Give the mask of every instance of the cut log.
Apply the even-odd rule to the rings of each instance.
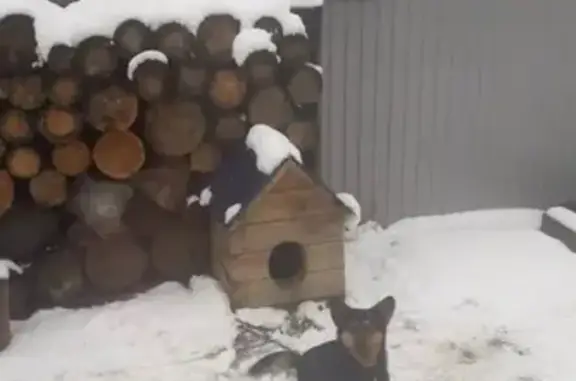
[[[103,173],[112,179],[119,180],[128,179],[139,171],[144,164],[146,155],[143,143],[138,136],[129,131],[112,130],[107,132],[98,139],[92,153],[92,159],[98,169]]]
[[[206,127],[206,121],[203,112],[199,105],[193,102],[182,100],[174,100],[176,101],[164,102],[157,104],[147,113],[146,124],[146,133],[147,139],[154,151],[159,154],[169,156],[183,156],[192,152],[200,143],[204,135]]]
[[[229,115],[221,117],[217,120],[214,133],[216,138],[221,142],[226,142],[233,141],[244,138],[247,132],[247,128],[245,120],[245,116],[241,115]]]
[[[296,106],[305,106],[311,104],[317,104],[320,100],[322,92],[322,75],[317,69],[310,65],[304,65],[293,74],[289,80],[287,86],[287,90],[293,102]]]
[[[83,253],[78,249],[68,249],[49,254],[47,257],[42,259],[38,265],[38,273],[35,290],[38,301],[44,306],[50,307],[55,306],[70,307],[74,305],[82,294],[85,286],[82,261]]]
[[[258,19],[254,24],[254,28],[263,29],[267,32],[272,36],[272,41],[276,44],[278,43],[284,34],[283,28],[279,21],[273,17],[265,16]]]
[[[290,123],[286,129],[285,134],[294,145],[302,151],[306,151],[315,149],[317,145],[318,139],[318,129],[315,123],[310,121],[294,121]]]
[[[10,291],[9,289],[10,305],[10,316],[12,320],[27,320],[33,312],[32,299],[33,277],[31,276],[29,271],[24,271],[24,274],[11,274],[9,281]]]
[[[114,129],[119,130],[126,130],[130,128],[136,119],[138,112],[138,100],[136,96],[120,87],[114,85],[104,89],[91,96],[88,107],[87,117],[88,123],[98,130],[103,131]]]
[[[47,65],[50,70],[58,75],[62,75],[70,73],[73,69],[73,61],[75,54],[75,49],[67,45],[61,44],[57,44],[52,47],[48,55],[47,61]]]
[[[283,129],[293,118],[293,111],[289,100],[283,89],[276,86],[258,90],[249,101],[248,110],[248,119],[251,124],[265,124],[277,129]]]
[[[82,127],[81,117],[72,110],[56,106],[53,106],[44,111],[40,128],[41,134],[50,142],[55,144],[68,142],[76,138],[80,132]]]
[[[199,27],[197,32],[199,44],[202,46],[205,57],[208,61],[217,64],[224,64],[232,61],[232,47],[234,40],[240,29],[240,21],[229,15],[210,15],[203,20]]]
[[[271,86],[276,83],[277,77],[278,60],[275,54],[268,51],[257,51],[249,55],[243,66],[243,68],[246,72],[249,84],[255,87],[259,87],[259,88]]]
[[[199,172],[204,173],[210,173],[216,170],[221,161],[221,153],[219,149],[215,145],[208,143],[202,143],[190,156],[190,170]]]
[[[134,19],[130,19],[121,23],[116,29],[114,33],[113,39],[118,51],[118,54],[125,59],[129,59],[140,52],[147,49],[150,46],[152,38],[152,33],[149,27],[141,21]]]
[[[81,84],[78,78],[71,76],[59,76],[54,82],[51,87],[48,96],[50,101],[56,105],[64,107],[68,107],[72,105],[77,102],[80,96]]]
[[[135,188],[154,202],[163,209],[171,211],[177,211],[185,208],[186,204],[187,190],[190,172],[186,162],[182,162],[175,165],[164,165],[146,169],[138,174],[135,179]]]
[[[245,80],[240,72],[236,70],[220,70],[215,73],[212,79],[209,90],[209,96],[214,105],[224,110],[230,110],[239,107],[243,102],[246,95],[247,85]]]
[[[18,147],[8,153],[6,160],[6,166],[10,174],[14,177],[20,179],[29,179],[35,177],[40,172],[41,162],[41,158],[37,151],[30,147]]]
[[[161,26],[156,30],[154,38],[156,47],[159,51],[163,52],[170,60],[184,61],[196,58],[194,51],[195,40],[194,36],[187,28],[180,24],[175,22],[171,22]]]
[[[165,94],[168,75],[169,71],[169,67],[167,63],[157,60],[146,60],[135,69],[133,78],[136,84],[137,92],[141,98],[148,102],[157,101]]]
[[[134,196],[128,201],[123,218],[123,222],[134,236],[144,240],[149,240],[153,236],[155,232],[162,228],[171,213],[167,210],[161,207],[155,202],[145,195],[140,192],[135,192]]]
[[[9,100],[11,82],[11,78],[0,78],[0,100]]]
[[[83,142],[79,140],[73,140],[65,144],[56,146],[52,152],[52,163],[57,170],[64,175],[72,177],[77,176],[87,171],[91,163],[91,153],[87,145]]]
[[[175,86],[179,96],[184,98],[189,97],[197,97],[203,95],[206,89],[208,82],[208,74],[206,68],[194,61],[194,62],[181,63],[176,67],[175,80]]]
[[[103,239],[92,228],[81,220],[78,220],[70,226],[66,234],[67,241],[73,246],[77,246],[83,248],[87,247],[94,242]]]
[[[288,35],[283,37],[278,43],[278,53],[281,58],[282,65],[290,69],[296,69],[303,66],[312,59],[310,42],[305,35],[297,34],[295,35]]]
[[[37,45],[34,26],[34,18],[25,14],[10,14],[0,19],[0,55],[2,58],[0,62],[0,75],[4,75],[9,74],[13,75],[23,71],[30,71],[33,67],[38,58],[36,52]]]
[[[5,170],[0,170],[0,216],[3,216],[11,207],[13,203],[15,195],[14,182],[11,175]]]
[[[74,58],[74,68],[78,73],[87,77],[108,77],[116,70],[118,63],[118,58],[113,46],[112,41],[106,37],[100,36],[93,36],[86,39],[79,44],[76,50]]]
[[[100,291],[105,293],[122,291],[137,284],[144,275],[148,264],[148,258],[146,253],[134,242],[132,237],[127,233],[119,233],[108,237],[108,238],[94,242],[87,247],[85,262],[85,273],[92,284]]]
[[[36,176],[29,181],[29,192],[36,204],[45,207],[53,207],[64,204],[67,199],[67,184],[65,176],[57,171],[52,169],[47,169],[42,171]]]
[[[46,99],[46,94],[44,91],[42,77],[39,75],[28,75],[30,76],[14,77],[10,84],[9,99],[10,103],[15,106],[24,110],[30,110],[38,108],[43,104]]]
[[[3,140],[11,144],[22,144],[31,142],[34,137],[34,132],[25,113],[20,110],[12,109],[4,113],[0,119],[0,135]]]

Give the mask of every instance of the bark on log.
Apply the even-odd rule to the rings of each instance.
[[[277,129],[283,129],[293,118],[293,111],[289,100],[283,89],[276,86],[258,90],[249,101],[248,110],[248,119],[251,125],[263,123]]]
[[[257,51],[249,55],[243,66],[244,71],[246,72],[249,84],[255,87],[260,88],[271,86],[276,83],[277,77],[278,61],[276,55],[268,51]]]
[[[290,123],[286,129],[285,134],[294,145],[302,151],[312,150],[316,148],[318,140],[318,130],[317,126],[314,122],[308,121],[294,121]]]
[[[116,29],[114,33],[113,39],[117,48],[118,54],[125,59],[129,59],[140,52],[145,50],[150,46],[152,39],[152,32],[148,26],[140,21],[135,19],[130,19],[121,23]]]
[[[115,234],[105,239],[94,242],[87,247],[85,262],[85,272],[88,278],[97,289],[105,293],[122,291],[136,284],[144,276],[148,263],[148,259],[147,255],[134,241],[130,234],[124,233]]]
[[[41,164],[41,158],[37,151],[30,147],[19,147],[7,153],[6,166],[9,172],[14,178],[23,179],[29,179],[35,177],[40,172]]]
[[[163,209],[171,211],[177,211],[185,208],[186,204],[187,190],[190,172],[186,162],[183,162],[176,165],[164,165],[146,169],[138,174],[135,178],[135,188],[154,202]]]
[[[320,100],[322,92],[322,75],[317,69],[309,65],[304,65],[293,74],[290,78],[287,85],[287,90],[293,102],[296,106],[305,106],[311,104],[317,104]]]
[[[68,142],[76,138],[80,132],[82,127],[82,122],[80,116],[71,110],[56,106],[53,106],[44,111],[40,128],[41,134],[50,142],[56,144]]]
[[[276,19],[272,17],[266,16],[257,20],[254,24],[254,28],[262,29],[270,33],[272,37],[272,41],[276,44],[279,42],[283,35],[283,28],[280,22]]]
[[[72,307],[82,295],[85,285],[82,262],[83,256],[81,250],[66,249],[54,253],[50,253],[47,257],[40,261],[38,268],[38,275],[36,283],[35,292],[39,302],[43,305],[52,307],[53,306]]]
[[[144,164],[146,156],[143,143],[138,136],[129,131],[112,130],[107,132],[98,139],[92,153],[92,159],[98,169],[103,173],[112,179],[119,180],[128,179],[139,171]]]
[[[71,245],[83,248],[87,247],[94,242],[103,239],[92,228],[81,220],[77,220],[72,226],[70,226],[66,234],[66,237]]]
[[[199,43],[202,47],[203,54],[207,60],[215,64],[225,64],[232,61],[232,48],[233,42],[240,29],[240,21],[229,15],[212,15],[205,18],[200,25],[197,32]]]
[[[150,198],[140,192],[136,192],[132,198],[128,202],[123,217],[123,222],[134,236],[140,239],[148,240],[160,229],[171,214],[169,211],[161,207]]]
[[[10,86],[9,97],[10,103],[15,106],[24,110],[30,110],[38,108],[46,101],[46,94],[43,87],[43,81],[41,76],[35,74],[27,76],[15,77],[11,80]]]
[[[138,112],[138,100],[136,96],[120,87],[113,85],[102,90],[91,96],[88,107],[87,117],[88,123],[98,130],[105,131],[114,129],[119,130],[126,130],[130,128],[136,119]]]
[[[174,100],[176,101],[163,102],[155,105],[152,109],[148,110],[146,121],[146,133],[147,139],[154,151],[159,154],[169,156],[182,156],[191,153],[200,143],[204,135],[206,127],[206,121],[203,112],[199,105],[193,102],[182,100]]]
[[[14,182],[10,174],[5,170],[0,170],[0,216],[3,216],[11,207],[13,203],[15,195]]]
[[[221,153],[219,149],[215,145],[208,143],[202,143],[190,156],[190,170],[203,173],[210,173],[216,170],[221,161]]]
[[[57,170],[64,175],[72,177],[77,176],[87,171],[91,163],[91,153],[89,148],[83,141],[77,140],[73,140],[65,144],[56,146],[53,150],[51,155],[52,163]]]
[[[34,25],[34,20],[31,16],[23,14],[11,14],[4,17],[0,20],[0,55],[2,59],[0,62],[0,75],[10,74],[13,75],[19,72],[31,70],[35,61],[37,61],[36,47],[37,47]]]
[[[229,110],[237,108],[243,103],[247,90],[247,85],[245,80],[240,72],[236,70],[220,70],[215,73],[210,84],[209,92],[209,96],[214,105],[224,110]]]
[[[67,199],[67,184],[65,176],[57,171],[52,169],[47,169],[42,171],[36,176],[29,181],[29,192],[36,204],[45,207],[53,207],[64,204]]]
[[[181,63],[176,67],[175,80],[175,87],[179,96],[183,98],[200,96],[204,94],[206,90],[208,82],[208,74],[206,68],[197,62],[192,61],[192,62]]]
[[[164,95],[167,90],[166,86],[169,72],[169,67],[166,63],[156,60],[147,60],[139,65],[134,72],[134,79],[139,96],[147,102],[157,101]]]
[[[48,96],[50,101],[55,104],[64,107],[68,107],[74,104],[79,100],[81,88],[81,84],[79,79],[75,77],[71,76],[59,76],[54,82],[51,87]]]
[[[222,116],[217,120],[214,133],[216,138],[219,141],[224,143],[241,139],[246,135],[247,129],[245,120],[245,116],[241,115],[229,115],[227,116]]]
[[[194,51],[195,40],[194,36],[187,28],[180,24],[175,22],[171,22],[160,26],[156,31],[154,37],[156,48],[167,56],[171,60],[183,61],[196,58],[196,55]]]
[[[118,58],[113,46],[112,41],[106,37],[100,36],[93,36],[86,39],[79,44],[76,50],[74,58],[74,68],[78,73],[87,77],[95,77],[99,78],[108,77],[116,70],[118,63]]]
[[[47,60],[47,65],[50,70],[55,73],[59,75],[63,75],[68,74],[73,70],[73,61],[75,54],[75,49],[67,45],[61,44],[57,44],[52,47],[48,55]]]
[[[292,35],[284,36],[278,43],[278,53],[281,58],[282,65],[287,68],[292,69],[296,69],[301,67],[311,60],[312,56],[310,42],[306,36],[298,34],[296,35]]]
[[[34,132],[25,113],[20,110],[12,109],[4,113],[0,119],[0,135],[3,140],[11,144],[23,144],[31,142],[34,137]]]

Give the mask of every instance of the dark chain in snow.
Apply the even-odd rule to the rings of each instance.
[[[271,334],[272,330],[257,326],[253,324],[247,322],[236,317],[236,321],[241,328],[259,337],[264,340],[277,346],[284,350],[293,351],[293,349],[288,347],[277,339],[273,338]]]

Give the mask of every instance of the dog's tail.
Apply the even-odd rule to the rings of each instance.
[[[300,358],[300,354],[288,350],[277,352],[268,355],[257,361],[248,371],[249,375],[257,378],[263,376],[264,374],[277,373],[283,371],[287,371],[295,368],[297,360]]]

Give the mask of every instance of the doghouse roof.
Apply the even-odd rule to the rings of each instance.
[[[258,169],[256,163],[256,156],[254,152],[242,144],[234,148],[230,154],[226,156],[214,174],[210,187],[212,194],[210,205],[212,214],[217,221],[229,227],[242,216],[245,211],[266,186],[275,179],[286,165],[294,165],[312,179],[317,186],[321,186],[334,197],[335,202],[349,212],[354,212],[337,197],[331,189],[315,176],[311,175],[303,166],[291,157],[284,159],[269,176]],[[227,220],[226,215],[230,207],[236,208],[233,217]]]

